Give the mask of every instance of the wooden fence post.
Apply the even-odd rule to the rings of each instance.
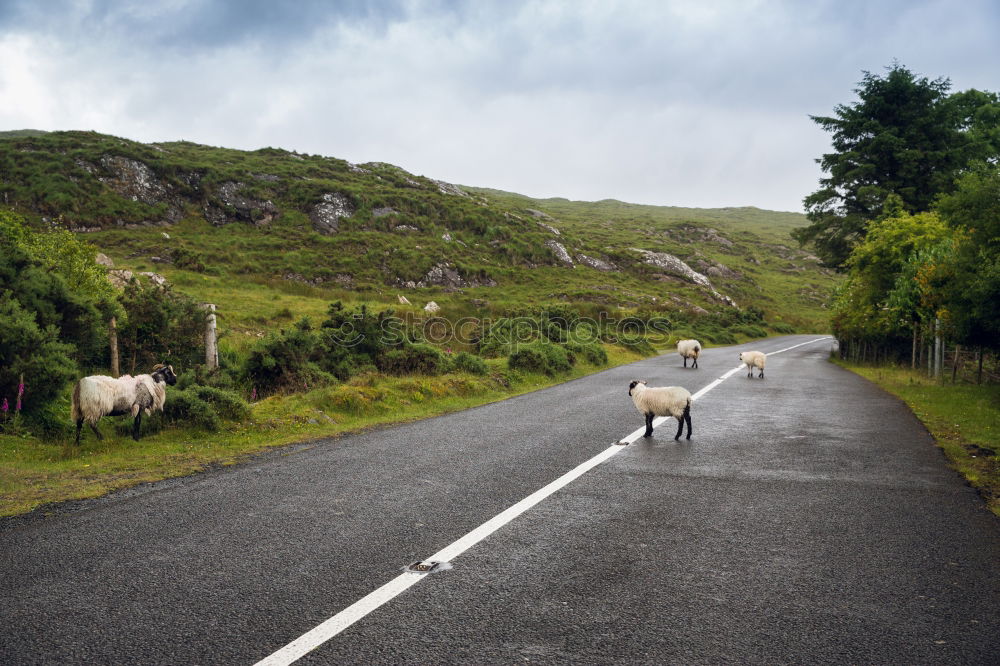
[[[205,340],[205,361],[206,365],[209,370],[216,370],[219,366],[216,331],[216,308],[215,304],[203,304],[208,312],[206,319]]]
[[[936,379],[940,377],[943,363],[943,347],[940,329],[940,320],[935,318],[934,367],[933,377]]]
[[[110,360],[111,376],[116,378],[120,376],[120,365],[117,332],[116,318],[114,316],[110,318],[109,327]]]
[[[960,345],[956,344],[955,347],[955,353],[953,362],[952,375],[952,383],[955,383],[956,379],[960,353]]]

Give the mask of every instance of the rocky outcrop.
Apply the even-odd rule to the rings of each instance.
[[[717,299],[733,307],[737,307],[736,303],[729,297],[718,292],[711,283],[708,277],[696,271],[677,257],[668,253],[655,252],[638,248],[631,248],[632,250],[641,254],[645,263],[660,269],[666,274],[676,276],[705,288]]]
[[[541,211],[533,209],[525,209],[525,212],[529,214],[538,219],[553,220],[551,216]]]
[[[418,281],[398,281],[399,285],[408,288],[417,288],[434,286],[442,287],[447,291],[452,291],[462,288],[485,286],[497,286],[496,281],[491,278],[471,278],[464,276],[447,263],[439,263],[431,268],[425,276]]]
[[[557,236],[561,236],[561,232],[556,228],[551,225],[536,220],[536,223],[543,228]]]
[[[618,266],[610,262],[583,254],[577,254],[576,258],[581,264],[597,270],[606,272],[619,270]]]
[[[119,289],[124,289],[134,278],[143,277],[154,287],[162,288],[168,286],[168,282],[164,276],[153,272],[141,272],[135,275],[132,271],[125,269],[113,269],[108,271],[107,277],[109,282],[115,287]]]
[[[326,193],[321,196],[321,201],[312,208],[309,215],[315,230],[324,235],[331,235],[338,232],[340,220],[349,218],[354,214],[355,210],[349,199],[344,195],[337,193]]]
[[[641,254],[645,263],[660,269],[669,274],[678,276],[696,284],[706,287],[711,288],[712,286],[708,278],[704,275],[696,271],[677,257],[668,253],[650,251],[638,248],[631,248],[632,250]]]
[[[435,180],[431,179],[431,182],[435,184],[438,188],[438,191],[443,194],[457,196],[468,197],[469,195],[457,186],[443,181]]]
[[[276,206],[269,200],[255,199],[246,195],[242,191],[245,187],[244,183],[232,181],[226,181],[219,186],[214,198],[205,204],[203,208],[205,219],[214,225],[221,226],[232,221],[245,222],[259,227],[268,225],[276,218],[279,212]]]
[[[719,233],[716,229],[712,228],[699,227],[690,225],[685,225],[677,228],[689,239],[705,243],[713,243],[721,245],[725,247],[733,247],[733,242]]]
[[[100,169],[79,159],[76,164],[93,174],[99,174],[97,179],[121,197],[151,206],[166,204],[166,211],[162,220],[152,220],[137,226],[164,222],[174,223],[183,216],[183,201],[173,193],[169,185],[163,183],[147,165],[137,160],[115,155],[105,155],[100,158]]]
[[[700,258],[694,265],[698,271],[711,278],[738,279],[742,277],[741,273],[730,268],[721,263],[708,261]]]
[[[576,264],[563,245],[554,240],[549,239],[544,243],[553,253],[560,262],[572,267]]]

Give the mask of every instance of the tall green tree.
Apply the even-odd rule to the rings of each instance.
[[[838,291],[833,310],[833,328],[838,337],[882,341],[904,337],[926,314],[930,304],[918,278],[920,271],[925,273],[931,261],[938,262],[944,245],[951,241],[954,234],[935,212],[912,215],[898,209],[898,200],[892,196],[887,209],[890,213],[873,222],[865,240],[854,247],[847,261],[848,278]]]
[[[820,189],[803,199],[810,224],[792,234],[802,244],[811,244],[827,265],[843,270],[851,249],[865,238],[870,222],[879,216],[890,194],[898,196],[905,211],[912,213],[927,211],[940,194],[952,191],[955,176],[974,159],[990,159],[1000,155],[1000,110],[996,95],[973,90],[949,96],[950,82],[942,78],[932,80],[918,76],[897,62],[882,76],[866,72],[856,91],[859,101],[835,106],[833,116],[812,116],[813,120],[831,134],[833,150],[818,160],[827,176],[820,180]]]
[[[956,192],[941,198],[937,207],[943,219],[954,229],[964,229],[969,238],[960,245],[953,262],[953,276],[946,286],[946,299],[955,331],[963,343],[1000,349],[1000,164],[979,163],[958,180]]]

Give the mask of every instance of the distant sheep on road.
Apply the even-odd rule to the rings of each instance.
[[[687,368],[687,361],[689,358],[693,359],[693,368],[698,368],[698,359],[702,347],[698,341],[693,339],[679,340],[676,347],[679,354],[684,360],[684,367]]]
[[[766,362],[766,355],[758,351],[748,351],[740,353],[740,362],[745,364],[748,369],[748,377],[753,377],[753,367],[759,368],[759,377],[764,378],[764,369]]]

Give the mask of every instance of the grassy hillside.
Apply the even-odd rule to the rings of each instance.
[[[801,215],[748,208],[705,210],[633,205],[615,201],[573,202],[561,199],[536,200],[505,192],[450,185],[382,163],[355,165],[339,159],[268,148],[247,152],[181,142],[144,144],[89,132],[57,132],[34,135],[16,132],[0,138],[0,202],[43,223],[78,230],[121,268],[162,273],[181,291],[219,306],[229,345],[242,346],[263,332],[306,314],[321,316],[330,300],[396,305],[399,294],[411,299],[414,311],[431,299],[441,304],[447,316],[485,316],[529,304],[559,302],[587,311],[663,311],[687,318],[733,310],[728,297],[741,309],[760,307],[766,323],[782,330],[818,330],[826,327],[824,304],[834,278],[810,256],[792,247],[787,231],[805,222]],[[671,254],[711,281],[707,286],[683,271],[655,265],[643,251]]]
[[[557,199],[536,200],[510,193],[444,183],[381,163],[355,165],[339,159],[268,148],[247,152],[181,142],[143,144],[97,133],[16,131],[0,134],[0,206],[24,216],[38,231],[60,228],[74,231],[113,261],[115,271],[151,271],[166,277],[175,292],[218,306],[221,369],[212,375],[192,362],[202,351],[185,339],[186,376],[170,391],[170,414],[144,421],[150,435],[133,444],[124,421],[102,426],[107,438],[74,446],[68,423],[69,387],[50,406],[49,434],[6,413],[0,423],[0,515],[18,513],[48,502],[92,496],[145,481],[185,474],[275,445],[444,412],[514,395],[670,348],[679,337],[697,337],[708,345],[732,343],[776,333],[826,330],[825,302],[836,279],[812,257],[790,245],[787,231],[805,222],[802,216],[748,208],[704,210]],[[389,347],[340,362],[344,346],[324,347],[329,332],[299,326],[302,316],[319,325],[337,317],[337,300],[348,323],[357,322],[364,304],[370,317],[390,306],[433,344]],[[614,325],[631,317],[657,323],[658,339],[627,340]],[[438,315],[464,335],[431,339],[424,307],[432,299],[442,307]],[[219,390],[247,403],[237,415],[210,419]],[[544,312],[546,318],[523,339],[517,320],[503,317]],[[266,390],[256,369],[281,369],[284,374]],[[107,372],[98,361],[86,361],[77,370]],[[584,344],[570,334],[590,331],[597,336]]]

